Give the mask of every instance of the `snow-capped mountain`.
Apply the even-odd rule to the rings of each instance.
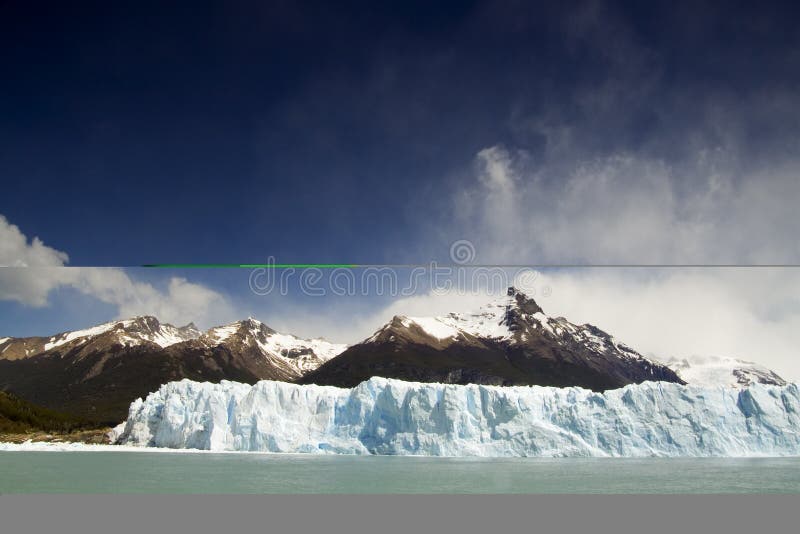
[[[275,364],[283,367],[295,378],[307,371],[315,368],[344,350],[347,345],[330,343],[322,339],[305,340],[289,334],[283,334],[252,318],[221,326],[214,327],[203,333],[192,323],[179,327],[160,322],[153,316],[142,316],[105,323],[84,329],[60,333],[48,337],[0,338],[0,359],[15,360],[50,353],[66,354],[79,349],[83,352],[97,352],[101,350],[109,350],[116,346],[127,348],[149,344],[164,348],[196,339],[197,345],[208,347],[224,346],[238,350],[248,347],[258,348],[266,358],[273,360]]]
[[[783,386],[787,384],[786,380],[770,369],[755,363],[732,358],[695,356],[691,358],[669,360],[664,363],[678,374],[687,384],[708,387],[720,386],[742,388],[757,383],[762,384]]]
[[[153,316],[140,316],[127,319],[108,322],[85,329],[65,332],[46,337],[8,338],[0,338],[0,359],[15,360],[52,352],[66,353],[78,348],[84,348],[91,351],[96,351],[116,345],[129,347],[146,344],[152,344],[162,348],[177,343],[200,337],[201,333],[192,322],[180,328],[167,323],[161,323]]]
[[[225,346],[240,350],[247,346],[259,350],[268,361],[285,371],[288,380],[297,379],[305,373],[318,367],[346,349],[346,345],[330,343],[323,339],[304,340],[289,334],[279,333],[258,320],[250,318],[227,325],[211,328],[196,340],[209,347]]]
[[[47,407],[102,421],[118,421],[124,416],[131,401],[152,391],[167,382],[184,378],[215,382],[226,379],[253,384],[262,379],[292,381],[341,352],[346,347],[319,339],[305,340],[277,332],[256,320],[250,319],[214,328],[202,333],[192,324],[182,327],[163,324],[153,317],[136,317],[107,323],[89,328],[45,337],[0,339],[0,390],[8,390],[29,401]]]
[[[385,331],[393,331],[397,321],[405,328],[413,330],[421,330],[426,335],[441,341],[445,345],[474,337],[499,341],[505,341],[513,345],[523,345],[529,341],[532,336],[543,336],[555,339],[560,343],[581,343],[598,353],[615,352],[617,356],[624,358],[643,359],[643,357],[627,346],[617,341],[611,336],[590,324],[576,325],[561,317],[554,318],[546,315],[536,302],[512,286],[505,296],[494,299],[475,312],[467,313],[453,313],[439,317],[416,317],[396,316],[392,322],[386,325],[366,341],[373,342],[385,337]]]
[[[583,386],[592,389],[603,390],[648,380],[680,382],[680,378],[669,368],[646,358],[600,329],[590,324],[576,325],[563,318],[547,316],[534,300],[512,286],[504,296],[494,299],[475,312],[464,314],[453,313],[439,317],[418,317],[396,316],[368,339],[351,347],[335,358],[302,378],[300,382],[351,387],[373,376],[421,381],[467,384]]]

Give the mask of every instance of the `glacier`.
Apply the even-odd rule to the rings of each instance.
[[[796,383],[783,386],[755,384],[742,388],[688,386],[662,382],[646,382],[600,393],[576,387],[566,388],[532,386],[510,387],[417,383],[374,377],[351,389],[270,381],[250,385],[227,381],[214,384],[185,380],[165,384],[157,391],[131,404],[128,419],[116,429],[116,442],[124,445],[228,451],[499,457],[522,456],[567,457],[787,456],[800,454],[800,392]]]

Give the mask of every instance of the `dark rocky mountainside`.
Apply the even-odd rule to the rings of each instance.
[[[280,334],[259,322],[251,319],[212,329],[202,334],[190,325],[181,329],[162,324],[152,317],[139,317],[45,338],[11,338],[0,343],[0,388],[41,406],[96,421],[112,424],[124,419],[132,401],[153,391],[166,382],[188,378],[193,380],[217,382],[224,379],[252,383],[265,379],[288,381],[296,379],[310,366],[317,366],[345,347],[320,340],[302,340],[290,335]],[[2,357],[9,351],[14,358]]]
[[[656,380],[683,383],[677,374],[667,367],[644,357],[598,328],[589,324],[575,325],[565,319],[546,316],[536,302],[514,288],[509,288],[507,295],[492,302],[475,313],[420,318],[397,316],[367,340],[349,348],[317,369],[303,376],[299,382],[351,387],[372,376],[378,376],[414,381],[465,384],[579,386],[595,390],[604,390],[649,380]]]

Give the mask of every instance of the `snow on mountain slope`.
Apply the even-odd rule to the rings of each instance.
[[[451,313],[445,316],[433,317],[419,317],[401,316],[397,317],[402,325],[409,328],[415,325],[428,335],[439,340],[447,340],[454,341],[460,336],[466,334],[478,337],[494,339],[511,339],[511,332],[505,320],[507,310],[515,305],[515,297],[510,293],[501,297],[495,298],[475,312],[467,313]],[[367,342],[376,340],[381,332],[389,328],[392,323],[388,323],[374,334]]]
[[[201,332],[191,323],[183,327],[176,327],[167,323],[160,323],[155,317],[147,316],[141,316],[127,319],[109,322],[86,329],[68,332],[52,336],[44,347],[45,352],[78,339],[88,339],[109,332],[115,334],[119,342],[125,346],[132,346],[147,342],[153,343],[163,348],[180,342],[199,337]]]
[[[147,342],[153,343],[163,348],[178,343],[199,337],[201,333],[192,322],[182,327],[176,327],[167,323],[160,323],[155,317],[143,316],[115,322],[109,330],[114,331],[124,346],[132,346]]]
[[[62,333],[51,337],[49,341],[43,347],[44,351],[47,351],[80,338],[87,338],[102,334],[110,330],[114,329],[117,324],[121,325],[123,329],[130,324],[130,320],[126,321],[110,322],[85,329]]]
[[[646,382],[599,394],[582,388],[504,387],[405,382],[374,377],[352,389],[262,381],[252,386],[226,381],[216,384],[183,381],[166,384],[143,400],[132,403],[127,422],[119,428],[118,442],[127,445],[245,451],[453,456],[775,456],[800,454],[800,392],[796,383],[784,387],[754,384],[744,389],[685,386],[673,383]]]
[[[696,356],[689,359],[671,359],[664,363],[672,369],[688,384],[706,387],[721,386],[743,388],[755,383],[784,386],[788,382],[771,370],[758,364],[733,358]]]
[[[241,324],[238,322],[232,324],[214,327],[204,333],[204,337],[208,338],[209,343],[214,344],[218,344],[222,343],[239,330]]]
[[[321,339],[304,340],[292,335],[277,332],[263,323],[252,318],[248,319],[208,330],[199,340],[209,346],[227,345],[239,350],[245,347],[253,347],[259,351],[276,366],[283,369],[289,377],[298,377],[310,370],[315,369],[347,348],[345,344],[334,344]]]
[[[496,297],[476,311],[468,313],[453,313],[437,317],[419,317],[397,316],[401,323],[408,328],[414,325],[433,338],[453,342],[468,336],[497,341],[506,341],[512,344],[523,344],[529,340],[524,328],[529,326],[554,338],[560,343],[575,342],[585,345],[592,350],[600,352],[613,351],[622,357],[640,359],[645,358],[611,336],[590,324],[576,325],[562,317],[553,317],[546,315],[534,301],[512,287],[508,289],[507,294],[500,297]],[[380,333],[390,327],[390,322],[366,341],[377,340]]]
[[[319,364],[329,360],[344,350],[347,345],[330,343],[323,339],[313,339],[309,340],[301,339],[289,334],[276,333],[268,336],[265,342],[259,342],[259,346],[264,352],[269,353],[298,362],[298,367],[304,371],[312,368],[316,368]],[[318,364],[315,360],[319,360]]]
[[[212,328],[203,334],[191,323],[183,327],[178,327],[165,323],[161,323],[154,317],[144,316],[108,322],[85,329],[66,332],[47,337],[15,338],[1,338],[0,358],[11,360],[25,358],[54,351],[62,353],[75,349],[99,352],[112,350],[113,346],[134,347],[148,342],[163,348],[171,347],[183,342],[194,340],[206,347],[225,345],[239,351],[248,347],[253,347],[283,370],[288,379],[295,378],[327,361],[344,350],[347,345],[330,343],[321,339],[304,340],[291,335],[278,333],[255,319],[250,319]]]
[[[118,344],[127,347],[136,346],[145,343],[153,343],[163,348],[184,341],[197,338],[201,335],[200,331],[191,323],[183,327],[176,327],[170,324],[159,322],[154,316],[141,316],[104,323],[89,328],[65,332],[46,337],[4,338],[1,358],[10,359],[19,359],[37,355],[58,349],[62,351],[84,346],[96,342],[106,348]]]
[[[442,328],[450,331],[449,335],[434,336],[439,338],[455,337],[460,333],[466,333],[478,337],[496,339],[510,339],[512,334],[506,319],[507,311],[516,304],[515,295],[509,294],[492,300],[475,312],[463,313],[451,313],[443,317],[424,318],[410,317],[409,320],[417,324],[432,335],[436,328],[443,334]]]

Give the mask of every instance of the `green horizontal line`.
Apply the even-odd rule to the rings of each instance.
[[[141,267],[162,268],[246,268],[250,269],[257,268],[319,268],[323,269],[342,268],[355,268],[359,266],[355,264],[335,264],[313,263],[305,264],[301,263],[281,264],[272,263],[262,264],[240,264],[218,263],[199,264],[197,263],[186,263],[182,264],[145,264]]]

